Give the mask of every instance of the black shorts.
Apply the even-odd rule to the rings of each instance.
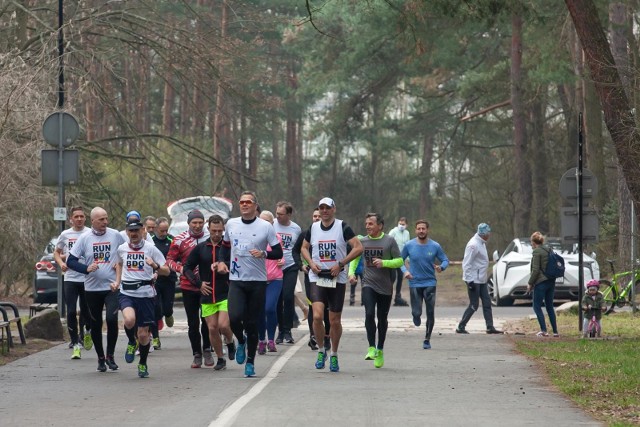
[[[317,286],[316,282],[310,282],[310,298],[311,302],[321,302],[330,309],[329,311],[338,313],[342,312],[344,303],[346,285],[343,283],[337,283],[335,288],[330,288]]]
[[[135,309],[136,319],[136,326],[141,327],[152,326],[155,322],[155,297],[133,297],[120,293],[119,298],[119,307],[121,311],[128,307]]]

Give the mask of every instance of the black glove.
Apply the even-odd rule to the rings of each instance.
[[[474,282],[472,281],[468,282],[466,282],[468,289],[468,290],[473,291],[474,289]]]

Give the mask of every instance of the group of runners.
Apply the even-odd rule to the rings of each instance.
[[[336,204],[330,197],[322,198],[314,211],[312,224],[305,232],[292,220],[293,208],[289,202],[277,202],[276,215],[261,209],[255,193],[245,190],[238,200],[240,216],[226,221],[218,214],[207,218],[198,210],[191,211],[187,217],[188,230],[176,236],[169,236],[167,218],[142,217],[136,210],[127,213],[125,230],[121,232],[108,227],[108,214],[101,206],[91,209],[90,227],[85,227],[85,215],[81,207],[70,209],[71,227],[60,235],[55,252],[56,260],[65,274],[65,295],[73,359],[81,359],[81,349],[94,347],[98,358],[98,371],[117,370],[115,350],[118,333],[118,311],[122,312],[128,342],[124,356],[126,363],[133,363],[138,355],[138,376],[145,379],[149,374],[147,363],[149,352],[161,348],[159,333],[164,324],[173,327],[173,301],[177,276],[181,289],[193,359],[191,369],[209,366],[216,370],[226,369],[225,348],[228,359],[244,365],[244,377],[255,377],[256,353],[277,352],[276,344],[295,342],[291,332],[295,315],[294,296],[299,271],[303,271],[308,304],[309,348],[317,350],[315,369],[324,369],[327,363],[331,372],[340,371],[338,353],[342,330],[341,320],[347,283],[354,286],[360,278],[368,344],[365,359],[372,360],[376,368],[384,367],[384,347],[396,273],[409,280],[413,323],[420,327],[423,301],[427,312],[423,348],[429,350],[434,321],[436,273],[446,269],[449,261],[440,245],[428,237],[429,223],[423,219],[416,222],[415,237],[400,248],[395,238],[384,233],[384,218],[379,213],[367,213],[365,217],[366,236],[357,236],[349,225],[336,217]],[[107,326],[106,352],[102,342],[103,310]],[[477,298],[469,304],[473,313],[477,308]],[[77,319],[78,298],[81,306],[80,325]]]

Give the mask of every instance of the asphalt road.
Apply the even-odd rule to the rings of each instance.
[[[345,307],[344,333],[339,353],[341,371],[337,373],[314,369],[315,355],[306,345],[306,328],[295,329],[296,345],[279,345],[279,352],[256,357],[256,378],[243,378],[243,367],[231,361],[225,371],[190,368],[191,358],[183,312],[178,306],[175,327],[161,331],[162,349],[149,355],[150,378],[137,378],[135,364],[127,365],[122,358],[127,340],[122,331],[116,348],[119,371],[103,373],[96,372],[97,361],[94,350],[84,351],[82,360],[70,360],[70,351],[65,344],[0,367],[0,426],[44,425],[51,426],[71,425],[238,426],[292,426],[326,424],[337,426],[490,426],[553,425],[558,426],[601,425],[555,391],[530,361],[514,352],[508,336],[485,335],[483,318],[478,312],[467,327],[471,335],[456,335],[453,331],[464,307],[438,307],[431,351],[421,349],[425,326],[413,327],[408,308],[393,307],[385,351],[385,367],[375,370],[372,362],[363,360],[367,348],[362,307]],[[531,315],[531,306],[493,309],[497,328],[507,319]]]

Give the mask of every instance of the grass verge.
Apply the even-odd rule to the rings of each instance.
[[[615,313],[603,318],[603,339],[582,339],[580,333],[577,329],[578,319],[576,314],[558,314],[558,325],[561,338],[538,338],[533,334],[540,329],[536,320],[522,320],[513,325],[513,329],[527,334],[523,335],[514,335],[513,339],[517,349],[540,364],[554,385],[597,419],[606,423],[610,426],[625,426],[640,425],[640,363],[638,363],[638,351],[640,347],[640,316],[629,313]]]

